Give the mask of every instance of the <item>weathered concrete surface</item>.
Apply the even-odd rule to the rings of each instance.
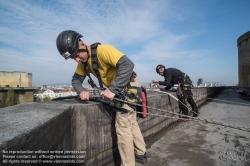
[[[64,100],[66,101],[49,102],[22,104],[16,106],[0,109],[0,160],[3,154],[3,150],[28,150],[32,151],[39,150],[59,150],[63,151],[70,150],[80,150],[86,152],[84,165],[91,165],[95,166],[100,165],[115,165],[115,161],[119,161],[119,156],[116,145],[116,137],[114,125],[114,114],[113,110],[108,110],[101,103],[91,102],[87,102],[72,100]],[[148,140],[175,121],[171,118],[150,116],[145,119],[139,119],[138,121],[145,140]],[[172,98],[165,94],[153,93],[148,95],[149,104],[150,106],[174,112],[179,112],[178,103]],[[193,90],[196,102],[200,104],[205,101],[208,96],[218,93],[223,88],[200,88]],[[155,110],[149,110],[150,113],[160,113]],[[170,115],[167,113],[163,113],[161,114]]]
[[[87,102],[72,100],[65,100],[63,101],[22,104],[14,106],[0,109],[0,158],[1,160],[0,165],[4,165],[2,162],[3,151],[22,150],[36,151],[41,150],[45,151],[50,150],[59,150],[63,151],[70,150],[80,150],[86,152],[86,155],[84,159],[86,165],[106,165],[114,163],[115,160],[119,160],[119,154],[116,145],[116,137],[114,125],[114,116],[115,114],[113,110],[107,110],[103,104],[96,102]],[[151,117],[140,121],[142,124],[145,137],[149,137],[163,129],[174,120],[161,117]],[[149,100],[149,101],[154,107],[166,109],[171,101],[170,111],[178,111],[178,103],[172,99],[168,99],[168,95],[152,95]]]
[[[46,131],[45,129],[48,125],[49,128],[59,130],[65,125],[69,127],[69,122],[67,125],[67,121],[64,121],[64,124],[59,124],[59,122],[65,120],[63,113],[68,111],[65,111],[70,105],[66,103],[64,105],[57,103],[30,103],[28,104],[21,104],[14,106],[4,108],[0,109],[0,133],[1,131],[0,138],[0,149],[4,149],[13,146],[17,143],[21,146],[24,146],[20,144],[24,143],[30,146],[34,145],[38,149],[43,147],[46,148],[51,148],[52,142],[50,145],[46,144],[40,144],[41,141],[45,140],[48,136],[45,132],[52,132],[50,131]],[[25,136],[30,135],[34,135],[34,133],[38,134],[36,138],[42,140],[34,140]],[[40,131],[37,133],[36,132],[42,129],[44,127],[44,133]],[[62,119],[55,124],[57,120],[57,117]],[[38,137],[39,133],[44,134],[40,138]],[[48,138],[51,143],[53,140],[52,138]],[[22,147],[16,147],[17,150]],[[58,132],[54,134],[59,134]],[[65,116],[68,118],[68,115]],[[28,142],[31,141],[31,143]]]
[[[228,165],[237,166],[250,166],[250,132],[234,129],[226,128],[216,125],[207,124],[200,122],[195,122],[191,121],[191,122],[180,123],[176,122],[167,130],[161,133],[147,144],[148,152],[148,163],[142,166],[203,166],[207,165],[212,166],[224,166]],[[200,108],[201,118],[203,117],[217,122],[221,122],[225,124],[229,124],[241,126],[250,127],[250,102],[245,100],[240,99],[235,89],[226,89],[215,98],[217,100],[211,100]],[[140,164],[135,165],[140,166]]]

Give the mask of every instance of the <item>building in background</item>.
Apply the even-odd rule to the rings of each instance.
[[[40,89],[32,87],[32,74],[27,72],[13,71],[15,72],[1,71],[0,72],[0,108],[8,106],[10,106],[10,104],[7,100],[11,97],[9,96],[8,95],[8,91],[13,88],[14,92],[14,94],[13,98],[15,102],[14,101],[14,105],[16,104],[29,102],[33,102],[34,100],[34,91]]]
[[[198,88],[200,86],[204,86],[204,83],[202,78],[199,78],[197,84]]]
[[[238,68],[239,86],[241,87],[245,87],[249,88],[250,86],[250,31],[248,31],[238,38],[237,42],[238,50]]]
[[[37,101],[43,101],[43,100],[46,96],[50,98],[51,99],[53,99],[58,97],[75,96],[77,95],[76,91],[72,88],[71,87],[59,88],[54,87],[52,88],[43,88],[43,87],[37,91],[38,92],[33,95],[39,100]]]
[[[0,87],[32,87],[32,74],[27,72],[17,71],[10,72],[6,71],[0,71]]]

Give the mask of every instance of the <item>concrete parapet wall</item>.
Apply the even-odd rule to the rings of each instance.
[[[66,100],[62,101],[57,101],[33,103],[22,104],[0,109],[0,165],[2,164],[4,152],[14,150],[18,151],[22,150],[37,151],[39,150],[44,151],[53,151],[57,150],[64,151],[72,151],[76,150],[85,152],[84,157],[85,163],[80,165],[91,165],[95,166],[102,165],[115,165],[114,163],[118,161],[119,163],[119,154],[116,144],[117,140],[115,130],[114,121],[115,113],[112,109],[107,109],[103,104],[95,102],[89,102],[73,100]],[[176,120],[169,118],[149,115],[146,119],[137,119],[144,137],[146,141],[153,137]],[[173,112],[179,112],[178,102],[166,94],[156,92],[156,93],[148,93],[148,104],[149,106]],[[198,105],[203,104],[206,100],[206,98],[216,94],[224,88],[220,87],[214,87],[212,88],[201,88],[193,89],[194,98]],[[149,112],[153,114],[159,114],[173,116],[173,115],[155,110],[149,109]]]

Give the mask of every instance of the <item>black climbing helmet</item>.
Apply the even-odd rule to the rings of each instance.
[[[71,30],[67,30],[62,32],[58,35],[56,42],[57,46],[57,48],[59,52],[66,60],[73,57],[75,53],[79,50],[79,42],[78,42],[82,36],[82,35],[77,32]],[[81,52],[82,51],[88,52],[87,49],[82,50],[81,48]]]
[[[160,64],[158,66],[157,64],[156,71],[159,75],[159,69],[161,68],[165,68],[165,66]]]

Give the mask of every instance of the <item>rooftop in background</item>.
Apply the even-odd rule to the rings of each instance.
[[[32,87],[32,73],[25,72],[19,71],[7,72],[9,71],[0,71],[0,87]]]

